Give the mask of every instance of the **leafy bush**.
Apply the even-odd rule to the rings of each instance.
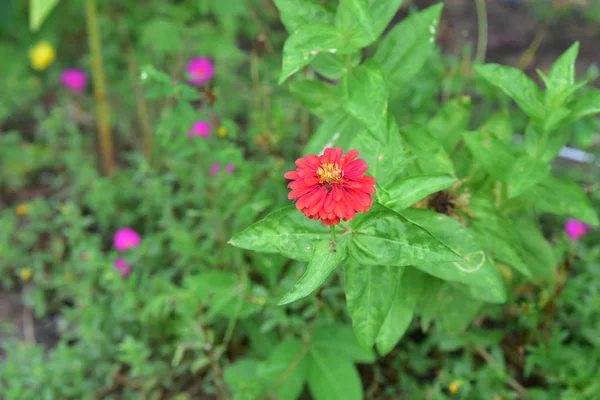
[[[33,41],[26,22],[29,8],[13,2],[13,21],[5,28],[16,40],[1,40],[0,50],[15,60],[4,64],[0,112],[2,168],[0,187],[5,208],[1,212],[0,277],[3,287],[22,291],[25,302],[39,320],[54,320],[60,337],[50,348],[34,343],[36,335],[4,340],[5,361],[0,367],[0,394],[6,399],[121,398],[349,399],[374,398],[596,398],[600,392],[595,374],[599,365],[597,307],[600,300],[597,246],[592,232],[582,241],[570,240],[559,228],[566,217],[576,218],[584,229],[597,226],[598,189],[584,191],[586,181],[551,167],[561,148],[592,133],[600,102],[600,91],[574,77],[578,43],[571,45],[542,78],[544,89],[516,68],[493,64],[466,66],[441,54],[435,44],[443,5],[412,11],[401,22],[394,21],[402,0],[277,1],[167,2],[152,1],[143,9],[131,3],[96,5],[90,0],[36,14],[43,22],[35,38],[45,38],[58,49],[56,60],[45,53],[42,73],[28,68],[25,50]],[[368,167],[362,186],[376,179],[373,203],[320,220],[310,220],[287,199],[284,174],[298,167],[291,162],[308,154],[321,155],[327,148],[356,149]],[[98,53],[81,55],[81,36],[101,38],[104,73],[98,70]],[[89,84],[66,79],[59,89],[60,69],[75,67],[92,72]],[[112,130],[117,159],[111,162],[104,135],[94,140],[95,122],[100,133]],[[100,76],[105,76],[109,115],[104,112]],[[21,90],[15,87],[36,78],[40,85]],[[338,184],[319,175],[325,192]],[[209,61],[186,65],[199,56]]]

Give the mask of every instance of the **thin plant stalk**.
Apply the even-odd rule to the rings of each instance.
[[[488,35],[488,25],[487,12],[485,0],[475,0],[476,6],[477,19],[478,33],[478,37],[476,53],[475,58],[476,63],[481,64],[485,63],[485,58],[487,49]]]
[[[104,173],[111,176],[115,169],[115,162],[113,150],[113,144],[109,116],[109,109],[106,97],[106,89],[103,65],[102,50],[99,30],[97,18],[97,9],[95,0],[87,0],[86,7],[86,22],[89,45],[92,55],[92,75],[94,86],[94,92],[96,104],[96,117],[102,166]]]

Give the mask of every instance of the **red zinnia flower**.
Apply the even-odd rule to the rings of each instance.
[[[286,173],[284,178],[292,180],[287,186],[293,190],[288,194],[288,199],[297,199],[296,207],[311,219],[321,219],[324,226],[340,224],[340,219],[347,221],[353,219],[356,212],[364,212],[369,210],[373,202],[371,194],[376,192],[374,186],[376,182],[373,177],[364,175],[368,167],[364,159],[355,159],[360,152],[352,150],[342,157],[342,148],[326,148],[323,155],[319,156],[310,154],[303,158],[296,160],[297,169]]]

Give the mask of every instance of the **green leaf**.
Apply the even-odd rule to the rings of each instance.
[[[392,96],[398,95],[408,82],[420,71],[435,47],[435,40],[443,4],[440,3],[417,13],[410,15],[392,29],[381,42],[374,57],[381,67],[383,73],[392,91]]]
[[[463,137],[466,145],[475,159],[490,175],[496,179],[504,181],[508,171],[510,170],[515,161],[515,157],[509,149],[498,139],[493,135],[487,132],[466,132]]]
[[[373,26],[374,23],[370,8],[367,0],[340,0],[337,8],[336,19],[336,26],[345,37],[357,47],[365,47],[372,43],[376,38]]]
[[[376,38],[380,36],[388,26],[393,18],[396,14],[403,2],[403,0],[369,0],[369,6],[370,6],[373,18],[373,26],[374,34]]]
[[[445,283],[440,290],[438,298],[439,302],[439,307],[437,311],[438,319],[443,330],[450,334],[457,334],[464,331],[474,318],[479,314],[485,303],[476,299],[469,295],[465,288],[453,283]]]
[[[314,22],[327,22],[333,20],[333,14],[322,4],[314,0],[274,0],[274,2],[279,11],[280,18],[288,33],[291,33],[302,26]]]
[[[573,92],[575,84],[575,62],[579,49],[579,42],[575,42],[572,46],[561,55],[552,66],[549,72],[549,76],[546,82],[547,86],[546,99],[546,105],[552,108],[556,108],[566,104]]]
[[[366,136],[365,128],[354,118],[344,111],[339,111],[334,113],[328,118],[326,118],[313,135],[308,142],[304,150],[304,154],[314,154],[318,155],[322,154],[325,148],[330,147],[340,147],[344,149],[349,149],[351,144],[356,136]]]
[[[519,219],[515,221],[516,227],[522,246],[519,250],[521,256],[528,268],[533,272],[533,276],[537,279],[542,279],[550,283],[554,278],[554,269],[558,263],[558,259],[553,248],[542,234],[539,226],[534,222],[532,218],[527,219]]]
[[[399,134],[397,124],[394,117],[390,115],[388,119],[388,129],[385,141],[380,141],[371,135],[365,134],[360,134],[355,136],[349,147],[349,148],[356,149],[361,153],[359,157],[364,159],[369,167],[367,173],[376,178],[377,184],[381,187],[386,187],[390,184],[406,171],[408,163],[407,149],[402,138]]]
[[[454,172],[454,166],[448,154],[440,143],[436,140],[427,132],[425,127],[413,126],[403,127],[401,131],[403,138],[407,141],[410,152],[417,158],[409,163],[416,163],[421,173],[426,174],[450,174]]]
[[[454,177],[449,175],[413,175],[402,179],[390,186],[386,188],[386,192],[381,193],[379,196],[380,202],[387,207],[395,211],[400,211],[412,205],[431,194],[444,189],[450,186],[458,180]]]
[[[388,88],[378,65],[372,60],[367,60],[365,63],[351,71],[343,77],[340,84],[344,93],[344,107],[351,115],[364,124],[369,131],[377,138],[384,142],[387,134],[387,126]]]
[[[507,191],[509,198],[516,197],[548,176],[551,168],[549,164],[526,156],[517,158],[506,177]]]
[[[496,258],[508,264],[527,277],[531,277],[531,273],[528,268],[523,262],[517,250],[521,244],[518,241],[518,234],[515,230],[514,226],[509,218],[501,214],[490,199],[474,195],[471,199],[470,209],[472,216],[471,227],[478,241]]]
[[[330,354],[323,354],[311,347],[310,356],[311,360],[308,380],[308,384],[313,398],[316,400],[330,400],[334,399],[355,400],[361,400],[363,397],[363,389],[359,374],[351,360],[342,357]]]
[[[320,53],[315,57],[310,66],[318,73],[331,80],[337,80],[359,64],[362,56],[360,51],[357,51],[350,54],[340,55],[341,54]]]
[[[260,361],[252,358],[245,358],[237,361],[225,369],[224,374],[224,378],[227,385],[234,394],[236,399],[247,399],[249,400],[257,398],[262,392],[264,390],[263,383],[259,378],[258,373],[260,365]]]
[[[440,142],[448,153],[451,154],[460,140],[468,125],[471,111],[471,100],[469,96],[464,96],[447,101],[433,118],[429,122],[427,126],[430,134]]]
[[[414,314],[416,303],[422,292],[423,284],[426,274],[415,268],[410,267],[406,267],[400,279],[396,284],[398,287],[396,291],[390,308],[376,338],[376,346],[380,355],[385,355],[392,350],[402,337],[410,325]]]
[[[495,64],[487,64],[474,67],[475,71],[493,85],[499,88],[514,100],[523,111],[531,118],[541,121],[546,117],[547,112],[543,102],[542,93],[538,86],[519,69]]]
[[[421,320],[421,331],[426,332],[429,328],[431,323],[435,317],[440,304],[439,297],[441,290],[445,283],[444,281],[428,274],[424,274],[422,284],[423,286],[422,291],[423,295],[419,296],[417,305],[418,309],[418,314]]]
[[[358,49],[346,41],[342,34],[334,27],[324,23],[313,23],[315,24],[304,25],[297,29],[289,36],[284,45],[283,53],[282,70],[279,81],[280,85],[292,75],[308,64],[320,53],[327,52],[341,54],[350,54]]]
[[[519,199],[525,202],[532,207],[540,211],[558,215],[564,215],[576,218],[593,226],[598,226],[599,222],[597,213],[591,205],[587,196],[580,186],[568,179],[550,176],[540,183],[524,193]]]
[[[508,110],[504,110],[495,114],[482,125],[478,130],[480,132],[489,134],[493,135],[503,143],[506,145],[511,143],[513,139],[514,132],[511,120],[510,114]]]
[[[497,299],[497,302],[503,302],[506,297],[504,283],[498,271],[488,258],[485,251],[480,247],[472,233],[456,220],[430,210],[422,209],[407,209],[400,212],[405,218],[427,230],[431,234],[455,252],[464,258],[457,261],[447,262],[415,262],[414,266],[429,274],[444,280],[459,282],[473,286],[482,286],[488,290],[491,298]]]
[[[58,4],[60,0],[30,0],[29,5],[30,8],[29,13],[29,22],[30,30],[35,32],[39,30],[44,21]]]
[[[587,116],[596,114],[600,113],[600,90],[591,88],[580,95],[576,97],[570,108],[572,112],[571,116],[571,120],[575,121]]]
[[[269,356],[261,365],[259,369],[259,375],[267,384],[267,390],[277,385],[273,393],[277,399],[284,400],[294,400],[298,398],[308,377],[310,362],[310,358],[305,354],[307,350],[302,342],[297,339],[283,339],[273,350]]]
[[[340,357],[360,363],[372,363],[375,359],[375,355],[372,349],[365,349],[361,347],[351,326],[339,323],[322,323],[318,322],[311,337],[310,346],[324,356],[331,355]]]
[[[335,248],[332,247],[330,241],[324,240],[317,242],[314,246],[314,254],[303,275],[293,288],[284,297],[279,300],[278,305],[282,305],[287,304],[307,296],[322,285],[330,274],[347,256],[347,241],[342,235],[337,242]]]
[[[338,100],[340,96],[338,87],[334,85],[319,81],[313,80],[300,80],[290,83],[290,92],[295,96],[313,113],[323,118],[327,117],[340,108],[339,105]]]
[[[345,267],[345,291],[348,310],[352,320],[354,330],[361,345],[364,349],[371,349],[375,343],[376,338],[390,308],[403,271],[403,267],[361,265],[356,262],[349,262]]]
[[[462,261],[462,258],[455,253],[424,229],[395,212],[381,205],[376,203],[368,213],[359,214],[351,221],[352,233],[352,240],[350,246],[350,256],[363,265],[372,265],[376,266],[383,265],[404,266],[427,262],[437,263],[444,262]]]
[[[262,220],[257,222],[236,235],[230,240],[230,244],[244,249],[268,253],[279,253],[287,257],[301,261],[309,261],[314,253],[314,247],[317,243],[327,239],[330,235],[329,229],[317,221],[309,219],[292,205],[271,213]]]

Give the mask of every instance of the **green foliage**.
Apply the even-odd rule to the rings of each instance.
[[[393,398],[472,399],[556,398],[593,399],[600,397],[597,375],[600,290],[598,232],[593,230],[579,241],[569,240],[561,227],[567,217],[598,227],[598,173],[581,174],[554,161],[565,144],[581,143],[592,148],[598,125],[600,91],[590,85],[592,73],[578,81],[575,66],[580,44],[575,43],[560,56],[546,74],[538,72],[542,85],[521,70],[497,64],[470,65],[468,49],[457,59],[441,54],[435,45],[443,4],[401,9],[402,0],[280,0],[165,2],[152,0],[146,5],[98,2],[110,117],[119,169],[111,176],[100,175],[96,143],[96,114],[84,17],[85,2],[12,2],[11,16],[0,28],[0,86],[0,294],[9,306],[17,299],[18,317],[0,325],[0,398],[10,400],[102,398],[331,399]],[[308,154],[320,155],[327,147],[358,150],[377,184],[371,209],[330,228],[305,216],[288,199],[284,173],[294,168],[293,161]],[[44,72],[30,69],[27,50],[41,39],[56,45],[57,59]],[[199,55],[213,60],[215,76],[202,86],[189,85],[185,63]],[[76,66],[87,72],[90,83],[81,94],[60,86],[60,72]],[[141,245],[123,252],[114,249],[115,231],[128,226],[141,235]],[[210,136],[187,137],[196,121],[210,122]],[[142,154],[144,133],[152,136],[151,159]],[[114,265],[118,258],[132,265],[127,278]]]

